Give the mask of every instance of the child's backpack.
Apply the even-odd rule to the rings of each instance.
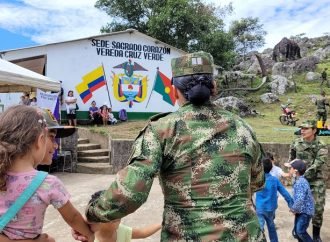
[[[127,121],[128,117],[127,119],[127,113],[125,109],[121,109],[119,112],[119,119],[122,121]]]

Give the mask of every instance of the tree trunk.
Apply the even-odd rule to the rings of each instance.
[[[256,57],[260,66],[261,70],[262,77],[268,76],[267,75],[267,73],[266,68],[260,55],[256,54],[255,55]]]

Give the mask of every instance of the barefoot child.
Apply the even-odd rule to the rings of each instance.
[[[120,219],[105,223],[94,223],[90,224],[91,228],[95,233],[95,238],[96,238],[95,242],[129,242],[133,239],[141,239],[146,238],[152,235],[161,229],[161,224],[154,224],[147,226],[143,228],[132,228],[120,223]],[[104,191],[98,191],[92,195],[92,197],[88,204],[93,203],[97,200]],[[83,237],[78,235],[79,233],[72,234],[75,239],[79,240],[84,241]]]
[[[19,105],[7,109],[0,117],[0,187],[1,191],[0,196],[0,217],[4,214],[10,206],[30,183],[37,172],[34,168],[40,163],[50,163],[51,157],[57,147],[55,141],[56,131],[51,128],[56,122],[49,117],[47,112],[31,107]],[[88,226],[79,212],[73,206],[69,200],[69,196],[62,183],[59,179],[52,175],[48,175],[34,194],[10,222],[6,226],[1,232],[10,239],[19,240],[39,238],[42,231],[45,210],[50,203],[58,210],[66,222],[73,228],[86,236],[89,242],[93,241],[94,237]],[[49,239],[44,241],[55,241]],[[48,130],[47,125],[50,126]]]

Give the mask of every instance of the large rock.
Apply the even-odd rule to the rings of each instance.
[[[286,77],[279,75],[272,75],[270,84],[271,92],[275,94],[282,95],[286,93],[288,91],[294,88],[294,84],[293,82],[288,80]]]
[[[261,95],[260,98],[263,103],[267,103],[268,104],[272,103],[279,102],[279,99],[277,95],[273,93],[265,93]]]
[[[283,61],[294,60],[301,58],[300,52],[300,48],[298,44],[296,42],[285,37],[281,40],[281,41],[274,46],[273,53],[273,60],[277,62]]]
[[[321,78],[321,74],[319,73],[312,72],[308,72],[305,77],[305,80],[308,81],[312,82],[317,81],[319,81]]]
[[[272,69],[272,75],[276,76],[279,75],[284,76],[288,78],[292,78],[292,77],[294,73],[294,66],[295,66],[294,62],[279,62],[275,63]]]
[[[315,51],[313,55],[318,57],[321,59],[319,60],[324,60],[330,58],[330,46],[326,46],[325,48],[320,48]]]
[[[275,75],[281,75],[291,79],[294,74],[298,74],[310,71],[315,71],[316,67],[316,66],[320,61],[319,57],[313,56],[308,56],[310,57],[305,57],[298,60],[294,61],[281,62],[275,63],[272,69],[272,74]]]
[[[316,67],[316,65],[320,62],[320,58],[319,58],[315,56],[307,56],[309,57],[305,57],[294,62],[295,63],[294,68],[294,72],[297,73],[304,73],[310,71],[315,71]]]
[[[248,116],[253,114],[252,110],[250,108],[246,103],[246,102],[238,98],[233,96],[229,96],[229,97],[220,98],[214,102],[215,104],[220,106],[221,107],[242,117]]]
[[[261,69],[258,61],[255,55],[255,53],[252,54],[254,55],[249,55],[248,60],[247,58],[244,62],[243,60],[238,64],[234,67],[234,70],[240,70],[252,74],[259,74],[261,73]],[[257,53],[262,59],[266,69],[267,73],[270,73],[275,62],[272,59],[272,49],[269,48],[264,51],[261,54]]]

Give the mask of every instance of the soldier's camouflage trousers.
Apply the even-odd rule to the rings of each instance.
[[[325,122],[327,119],[327,113],[325,112],[317,112],[316,119],[317,120],[321,120]]]
[[[311,190],[314,198],[315,204],[315,214],[312,220],[312,222],[313,226],[320,227],[322,226],[323,219],[323,215],[325,203],[326,193],[326,186],[324,181],[322,180],[318,180],[320,181],[313,181],[310,185]]]

